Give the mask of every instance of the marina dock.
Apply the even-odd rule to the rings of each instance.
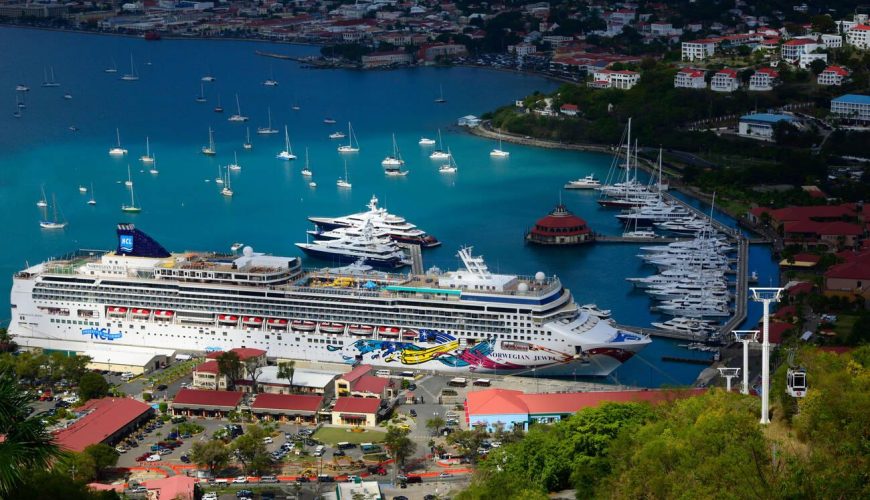
[[[616,324],[615,327],[621,330],[657,337],[696,342],[704,342],[709,340],[708,336],[703,334],[698,334],[653,328],[645,328],[627,325]]]
[[[633,238],[618,236],[598,235],[596,234],[594,238],[594,242],[605,243],[634,243],[638,244],[657,243],[666,244],[681,241],[686,241],[690,238],[663,237],[647,238]]]

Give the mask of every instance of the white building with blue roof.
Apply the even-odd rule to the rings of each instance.
[[[847,120],[851,120],[863,124],[870,124],[870,96],[866,95],[851,94],[847,94],[831,100],[831,113],[837,115]]]
[[[782,122],[793,123],[797,120],[793,115],[772,113],[755,113],[741,116],[739,120],[738,131],[739,136],[748,138],[771,141],[773,140],[774,130],[775,124]]]

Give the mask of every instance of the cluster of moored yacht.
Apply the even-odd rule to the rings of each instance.
[[[360,267],[365,266],[383,269],[394,269],[411,265],[400,244],[409,244],[418,245],[422,248],[430,248],[440,245],[440,241],[398,216],[379,206],[377,197],[373,196],[367,206],[367,211],[339,217],[308,217],[315,227],[307,233],[313,240],[295,244],[308,255],[338,263],[353,263]]]

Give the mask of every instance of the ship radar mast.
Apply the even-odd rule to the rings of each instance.
[[[486,264],[482,256],[472,256],[473,246],[469,246],[467,247],[463,247],[458,251],[458,255],[469,272],[478,277],[485,278],[489,277],[490,273]]]

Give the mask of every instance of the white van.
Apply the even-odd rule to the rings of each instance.
[[[381,377],[389,378],[391,375],[391,370],[382,369],[375,372],[376,376]]]
[[[315,448],[314,455],[319,457],[324,455],[326,449],[324,445],[319,445]]]

